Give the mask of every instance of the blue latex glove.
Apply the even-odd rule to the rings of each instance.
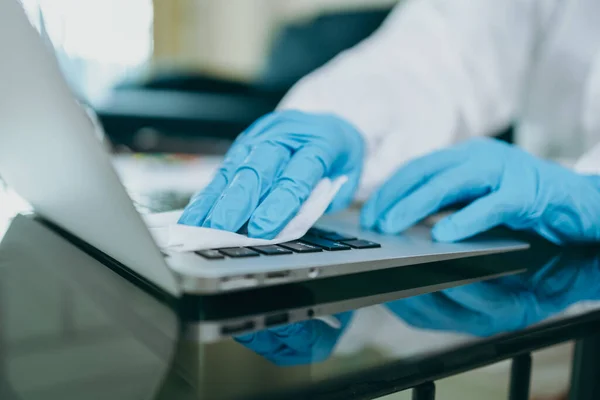
[[[394,314],[409,324],[418,328],[466,333],[483,337],[523,329],[542,321],[563,311],[573,304],[588,300],[600,301],[600,258],[594,257],[583,259],[557,256],[544,267],[533,275],[522,274],[445,290],[440,292],[403,299],[385,304]]]
[[[333,115],[308,114],[296,111],[283,111],[269,114],[261,118],[239,136],[227,154],[221,167],[211,183],[193,198],[185,210],[179,222],[183,224],[213,228],[236,232],[248,221],[248,236],[269,239],[275,237],[295,215],[320,180],[325,177],[334,178],[345,174],[350,179],[340,190],[329,209],[335,211],[347,206],[351,201],[358,184],[363,162],[364,148],[362,136],[351,124]]]
[[[470,205],[437,223],[432,230],[433,239],[440,241],[459,241],[502,224],[516,230],[530,230],[557,244],[568,242],[600,242],[600,176],[585,176],[556,164],[539,159],[517,148],[492,139],[474,139],[451,148],[439,151],[415,160],[398,170],[393,177],[380,188],[366,204],[362,213],[361,223],[365,227],[391,234],[399,233],[428,216],[452,204],[473,201]]]
[[[320,320],[309,320],[238,337],[235,340],[277,365],[283,366],[304,365],[323,361],[329,358],[339,339],[346,329],[352,317],[352,311],[334,315],[341,324],[341,328],[335,328]]]

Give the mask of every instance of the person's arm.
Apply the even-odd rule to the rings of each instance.
[[[554,10],[556,1],[524,0],[483,0],[475,2],[466,0],[405,0],[390,16],[377,33],[354,48],[341,54],[328,64],[300,81],[281,102],[280,109],[295,109],[311,112],[330,112],[349,121],[361,131],[367,142],[367,156],[360,197],[364,198],[391,175],[405,161],[451,144],[463,138],[494,134],[510,125],[514,119],[526,82],[527,72],[535,50],[535,46]]]
[[[210,184],[193,198],[180,219],[179,223],[236,232],[247,223],[249,237],[274,238],[297,212],[320,179],[347,176],[348,180],[334,200],[329,210],[339,210],[351,202],[361,181],[361,197],[365,198],[407,160],[452,143],[461,138],[489,134],[508,126],[514,118],[535,46],[556,0],[406,0],[371,38],[339,56],[295,86],[282,102],[278,111],[262,118],[240,135],[228,153],[222,166]]]

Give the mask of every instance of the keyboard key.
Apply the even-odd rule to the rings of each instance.
[[[274,245],[268,245],[264,246],[257,246],[251,247],[251,249],[268,256],[277,255],[281,255],[290,254],[294,253],[291,250],[281,247]]]
[[[318,238],[313,236],[307,235],[302,238],[301,241],[312,245],[317,246],[329,251],[348,250],[351,248],[347,245],[338,243],[328,240],[322,238]]]
[[[293,241],[291,242],[283,243],[278,246],[294,251],[296,253],[308,253],[321,252],[322,248],[309,244],[298,241]]]
[[[235,248],[229,248],[219,249],[219,252],[230,257],[235,258],[239,258],[254,257],[259,256],[259,253],[255,252],[255,251],[248,248],[237,247]]]
[[[320,236],[322,238],[330,240],[339,242],[346,241],[356,240],[357,238],[351,235],[347,235],[334,232],[328,234]]]
[[[196,251],[195,253],[207,259],[211,260],[220,259],[224,259],[225,257],[217,250],[203,250],[201,251]]]
[[[308,235],[317,237],[322,238],[333,241],[346,241],[358,239],[351,235],[347,235],[339,233],[318,228],[312,228],[308,230]]]
[[[381,246],[380,244],[373,242],[372,242],[365,240],[347,240],[349,241],[344,241],[343,243],[352,247],[352,248],[359,249],[380,248]]]
[[[325,235],[334,233],[335,232],[331,231],[315,227],[313,227],[308,230],[307,234],[313,236],[320,237],[324,237],[321,235]]]
[[[343,235],[335,232],[319,228],[312,227],[306,234],[313,237],[322,238],[333,241],[352,240],[356,239],[355,237]]]

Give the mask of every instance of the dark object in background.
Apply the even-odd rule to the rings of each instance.
[[[296,82],[301,78],[329,61],[339,53],[356,45],[376,31],[392,9],[380,9],[382,10],[360,11],[323,15],[308,23],[304,24],[290,25],[283,30],[273,43],[264,73],[259,83],[260,87],[284,93]]]
[[[200,75],[159,73],[150,80],[124,82],[115,89],[114,96],[101,104],[93,104],[108,136],[116,146],[126,146],[135,151],[198,152],[221,152],[227,145],[218,141],[229,142],[257,118],[273,110],[290,87],[301,78],[330,60],[342,51],[348,49],[370,35],[378,28],[389,13],[390,9],[370,11],[355,11],[323,15],[307,23],[290,25],[283,29],[273,44],[264,73],[256,82],[248,84],[229,81]]]

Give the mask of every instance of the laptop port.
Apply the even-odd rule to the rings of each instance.
[[[257,278],[252,275],[241,275],[239,276],[225,277],[221,279],[220,286],[221,290],[230,290],[257,286],[258,282]]]
[[[285,324],[289,322],[289,317],[288,313],[283,313],[279,314],[276,314],[268,316],[265,319],[265,327],[269,327],[277,325],[281,325]]]
[[[251,321],[247,321],[234,324],[226,325],[221,327],[221,335],[232,335],[242,333],[251,330],[255,328],[255,322]]]
[[[290,271],[274,271],[276,272],[272,272],[266,273],[266,280],[269,281],[276,281],[283,280],[287,278],[291,275]]]

